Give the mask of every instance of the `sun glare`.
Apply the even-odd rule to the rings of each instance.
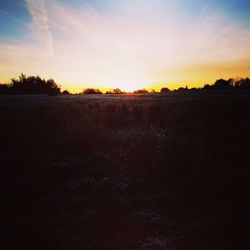
[[[139,89],[145,89],[149,88],[151,84],[147,81],[141,78],[140,79],[136,77],[126,77],[122,79],[118,79],[114,81],[113,81],[109,84],[111,87],[112,88],[118,88],[124,91],[128,92],[132,92]]]
[[[57,0],[49,1],[41,0],[9,1],[0,2],[0,23],[7,23],[4,27],[0,27],[0,82],[9,82],[11,78],[16,77],[21,73],[55,79],[63,88],[73,92],[80,92],[86,88],[97,88],[103,91],[116,88],[129,92],[140,89],[152,89],[158,90],[162,87],[176,88],[185,85],[197,87],[201,87],[205,84],[214,82],[218,78],[248,77],[250,56],[249,50],[250,36],[248,8],[244,8],[240,11],[234,8],[228,3],[224,5],[218,1],[207,0],[167,1],[160,0],[148,1],[119,0],[97,1],[83,1],[75,0],[67,1]],[[239,2],[248,2],[244,0],[233,0],[228,2],[238,5]]]

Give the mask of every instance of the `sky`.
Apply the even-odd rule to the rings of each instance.
[[[75,92],[81,92],[84,88],[93,87],[102,89],[117,88],[128,91],[143,88],[159,90],[163,85],[172,89],[182,86],[195,87],[202,86],[207,83],[212,83],[218,78],[245,77],[250,76],[250,0],[244,0],[0,0],[0,82],[8,83],[11,78],[17,77],[22,73],[29,75],[39,75],[47,79],[51,77],[65,89]]]

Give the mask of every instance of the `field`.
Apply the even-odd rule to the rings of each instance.
[[[62,96],[53,97],[45,96],[0,96],[1,160],[1,224],[4,228],[4,238],[7,242],[9,249],[59,249],[75,250],[86,249],[149,250],[200,250],[249,249],[249,238],[250,208],[249,204],[250,152],[250,91],[214,91],[178,92],[170,94]]]

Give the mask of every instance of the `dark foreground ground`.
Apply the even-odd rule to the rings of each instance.
[[[76,250],[80,249],[155,250],[161,249],[176,250],[199,250],[250,249],[249,236],[250,214],[249,197],[250,163],[250,92],[244,91],[216,91],[218,92],[180,93],[160,95],[102,96],[61,96],[57,97],[37,96],[0,96],[0,128],[1,214],[1,226],[4,230],[4,238],[7,246],[2,249],[59,249]]]

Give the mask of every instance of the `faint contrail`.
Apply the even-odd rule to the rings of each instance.
[[[208,0],[210,1],[206,1],[204,4],[200,14],[200,22],[203,21],[204,17],[205,18],[209,11],[211,11],[211,5],[212,7],[215,2],[214,0]]]
[[[46,44],[47,47],[52,58],[54,58],[53,47],[53,42],[51,33],[49,28],[48,21],[48,17],[44,1],[42,0],[25,0],[27,6],[29,11],[31,14],[33,20],[32,27],[35,33],[42,42]]]

